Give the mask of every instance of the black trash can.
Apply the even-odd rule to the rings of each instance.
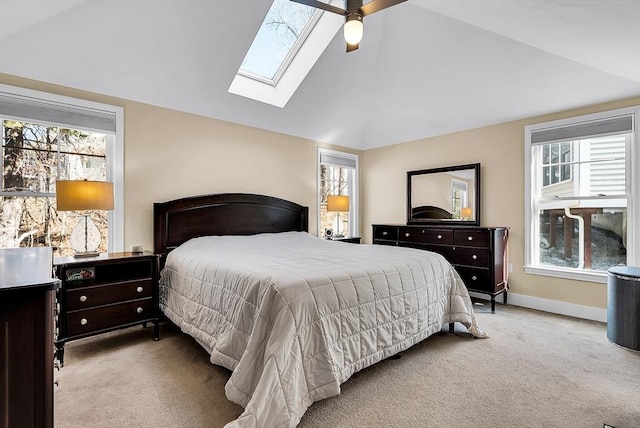
[[[610,341],[623,347],[638,351],[640,351],[640,268],[624,266],[618,266],[608,269],[608,283],[607,294],[608,298],[607,309],[607,336]]]

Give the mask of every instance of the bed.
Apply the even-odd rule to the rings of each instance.
[[[160,306],[164,316],[193,338],[209,353],[211,362],[233,370],[224,390],[228,398],[244,407],[242,415],[226,427],[293,427],[298,424],[307,408],[314,402],[340,393],[340,385],[361,369],[398,353],[439,331],[448,323],[461,322],[474,337],[487,337],[477,326],[468,292],[456,272],[441,255],[421,250],[373,245],[357,245],[326,240],[308,234],[308,207],[268,196],[236,193],[200,196],[154,204],[154,250],[161,255]]]

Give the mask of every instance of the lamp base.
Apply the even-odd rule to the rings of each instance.
[[[76,258],[80,258],[95,257],[99,256],[100,253],[95,251],[89,251],[85,252],[78,252],[74,253],[73,257]]]

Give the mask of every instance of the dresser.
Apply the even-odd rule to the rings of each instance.
[[[20,427],[49,428],[54,426],[53,416],[54,354],[54,292],[60,285],[60,281],[52,277],[52,247],[0,249],[0,428]]]
[[[377,244],[409,247],[431,251],[441,254],[451,263],[460,275],[468,290],[489,295],[491,300],[491,312],[495,314],[495,297],[503,293],[503,303],[507,304],[508,276],[508,227],[472,227],[409,225],[373,225],[373,243]]]
[[[99,334],[121,328],[141,324],[145,326],[151,321],[154,325],[154,340],[159,340],[159,329],[157,256],[149,252],[142,253],[108,253],[89,258],[75,258],[71,257],[55,258],[56,275],[62,282],[62,286],[58,292],[58,300],[60,307],[58,322],[59,333],[55,343],[60,364],[64,365],[64,346],[66,342]]]

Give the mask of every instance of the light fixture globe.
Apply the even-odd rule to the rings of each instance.
[[[357,45],[361,40],[363,36],[363,26],[362,17],[357,14],[351,14],[346,17],[346,21],[344,27],[344,37],[346,42],[351,45]]]

